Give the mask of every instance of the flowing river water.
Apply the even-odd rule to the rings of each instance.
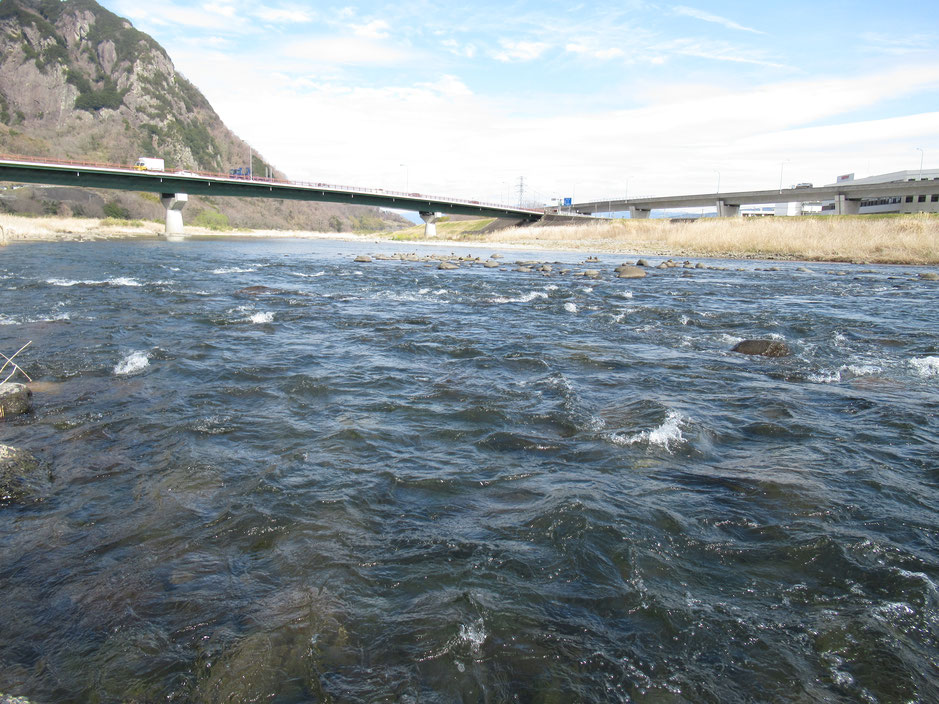
[[[31,414],[0,423],[0,442],[29,450],[45,467],[30,499],[0,504],[0,691],[39,702],[939,702],[939,283],[917,280],[915,268],[726,261],[711,269],[651,269],[647,279],[614,280],[611,270],[623,257],[601,256],[599,280],[474,266],[446,272],[421,262],[353,263],[354,254],[398,251],[405,245],[271,241],[35,243],[0,251],[0,352],[33,342],[20,358],[37,385]],[[734,342],[753,337],[783,339],[794,354],[774,359],[733,354]],[[503,252],[505,258],[568,262],[578,272],[582,254]]]

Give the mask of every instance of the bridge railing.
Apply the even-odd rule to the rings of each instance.
[[[201,176],[211,178],[307,188],[314,188],[355,193],[381,195],[396,198],[404,198],[412,200],[424,200],[473,205],[492,209],[509,210],[542,214],[544,210],[452,197],[433,196],[413,192],[409,193],[377,188],[339,185],[316,182],[299,181],[204,171],[194,171],[185,169],[171,170],[159,170],[145,169],[147,173],[162,174],[173,176]],[[54,166],[72,166],[123,171],[136,174],[142,171],[133,166],[103,162],[92,162],[43,157],[25,157],[21,155],[12,155],[0,154],[0,160],[40,164]]]

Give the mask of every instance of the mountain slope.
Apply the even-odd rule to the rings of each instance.
[[[176,71],[168,54],[156,41],[93,0],[0,0],[0,153],[124,164],[132,163],[140,156],[162,156],[168,169],[221,172],[247,166],[251,147],[228,129],[199,90]],[[271,201],[244,199],[218,199],[214,201],[193,198],[185,213],[188,221],[206,212],[217,222],[225,218],[234,227],[279,227],[327,230],[376,229],[402,219],[374,208],[308,203],[280,203],[274,208]],[[157,208],[149,197],[101,192],[98,200],[135,217],[152,217]],[[285,176],[254,152],[251,167],[256,175]],[[75,210],[54,191],[40,201],[63,204],[58,210]],[[2,199],[0,205],[15,210],[24,199]],[[85,199],[85,208],[99,208]]]

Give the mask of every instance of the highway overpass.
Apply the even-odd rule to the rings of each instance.
[[[724,217],[739,215],[741,205],[820,201],[834,201],[836,214],[857,214],[862,201],[891,197],[910,198],[917,204],[927,203],[930,207],[918,209],[939,210],[939,178],[930,180],[900,181],[881,183],[847,183],[816,187],[798,187],[782,189],[624,199],[609,199],[575,204],[571,207],[574,212],[586,214],[605,212],[629,211],[631,218],[647,218],[653,209],[716,207],[718,216]]]
[[[251,197],[364,205],[419,212],[426,225],[428,237],[435,234],[434,222],[440,213],[514,219],[523,222],[535,222],[545,216],[543,211],[461,199],[436,197],[419,194],[353,187],[193,172],[138,170],[132,167],[16,158],[0,158],[0,181],[159,193],[166,212],[166,234],[171,237],[183,236],[182,209],[190,195]]]

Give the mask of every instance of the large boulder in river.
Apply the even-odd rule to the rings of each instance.
[[[4,383],[0,385],[0,420],[8,419],[30,411],[32,393],[29,388],[21,384],[15,383]]]
[[[785,343],[777,340],[755,339],[751,339],[742,341],[733,347],[731,351],[748,355],[755,355],[769,357],[782,357],[791,355],[791,350]]]
[[[615,269],[618,278],[624,279],[635,278],[643,278],[647,276],[646,272],[641,267],[623,264]]]
[[[10,446],[0,445],[0,502],[12,501],[17,502],[29,501],[39,499],[48,487],[48,478],[37,459],[26,451]]]

